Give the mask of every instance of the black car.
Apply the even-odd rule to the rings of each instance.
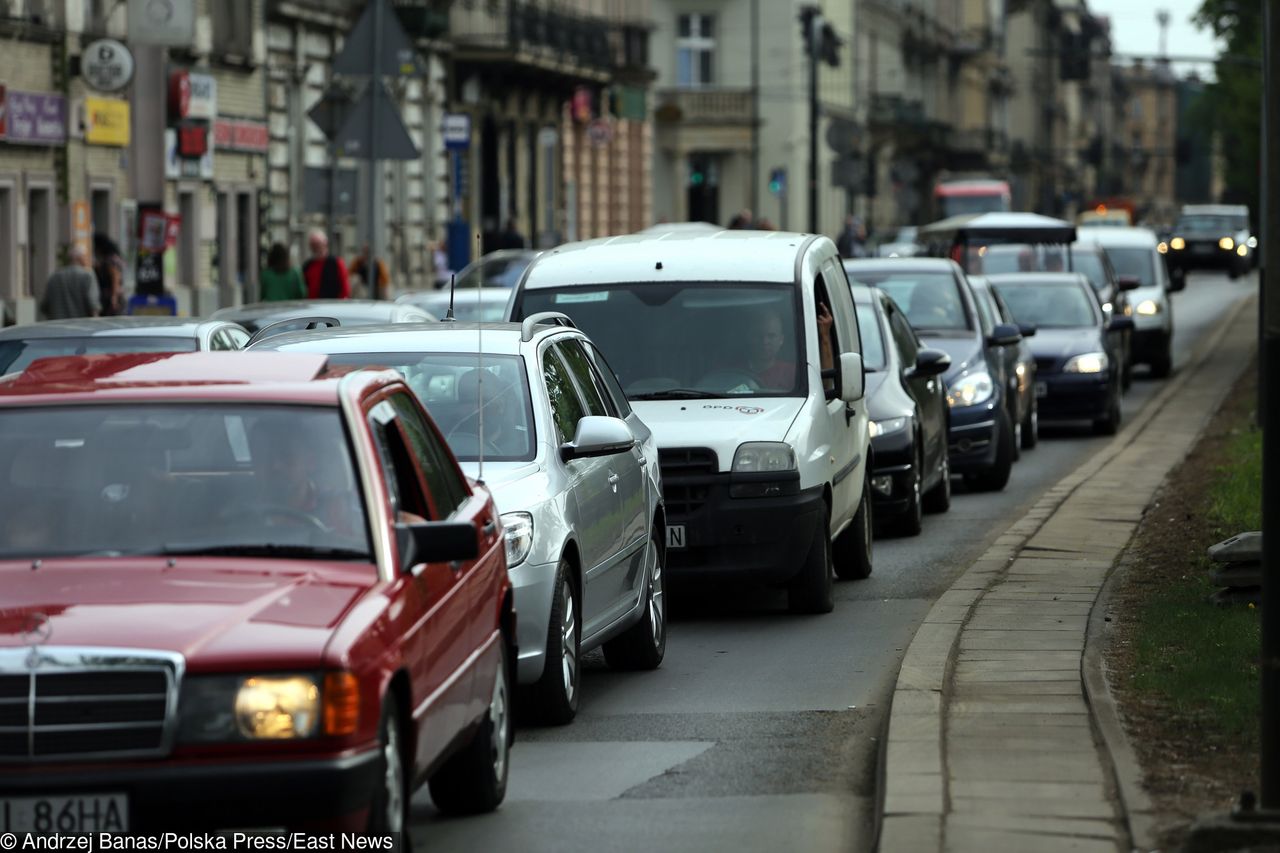
[[[1226,270],[1232,279],[1248,272],[1256,260],[1257,241],[1250,232],[1249,216],[1247,207],[1235,205],[1195,205],[1184,207],[1173,229],[1164,253],[1175,290],[1182,289],[1186,272],[1197,269],[1211,269]]]
[[[992,326],[1003,323],[1018,326],[1023,339],[1017,346],[1009,346],[1002,349],[1005,360],[1006,375],[1011,375],[1013,384],[1010,390],[1010,395],[1016,395],[1021,416],[1018,447],[1021,451],[1033,449],[1038,442],[1038,405],[1035,395],[1035,359],[1029,340],[1036,332],[1035,324],[1018,324],[1007,306],[985,277],[969,276],[968,280],[973,290],[979,311]]]
[[[851,283],[879,287],[901,307],[918,335],[928,344],[949,354],[952,364],[943,377],[949,408],[949,462],[952,473],[963,475],[967,484],[974,489],[999,491],[1007,484],[1016,452],[1023,415],[1015,392],[1016,381],[1007,371],[1003,348],[1017,345],[1022,339],[1019,327],[1003,323],[992,325],[979,315],[972,290],[958,263],[942,258],[848,260],[843,263]]]
[[[1079,273],[1026,273],[990,277],[990,281],[1020,323],[1034,323],[1038,329],[1030,344],[1036,358],[1036,395],[1042,420],[1089,420],[1100,434],[1115,434],[1121,422],[1121,380],[1119,359],[1112,332],[1133,327],[1131,317],[1113,316],[1108,322],[1088,281]]]
[[[951,365],[947,353],[923,346],[901,309],[883,291],[853,285],[852,290],[862,344],[871,437],[871,488],[876,524],[884,529],[893,528],[907,536],[921,533],[923,512],[945,512],[950,506],[950,474],[947,439],[947,410],[941,374]]]

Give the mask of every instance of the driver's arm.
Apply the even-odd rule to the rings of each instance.
[[[817,318],[819,334],[820,365],[822,372],[834,368],[834,358],[831,333],[834,319],[826,304],[819,302],[817,308]],[[828,377],[824,382],[824,388],[829,391],[835,388],[834,380]]]

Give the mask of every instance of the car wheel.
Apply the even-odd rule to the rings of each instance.
[[[667,632],[667,611],[664,587],[663,553],[656,532],[651,535],[645,562],[650,565],[643,604],[644,612],[639,622],[618,637],[604,644],[603,651],[607,664],[612,668],[622,670],[653,670],[660,665],[664,657]]]
[[[1023,447],[1023,424],[1022,420],[1018,420],[1014,426],[1014,434],[1012,444],[1012,458],[1015,463],[1021,459],[1021,450]]]
[[[923,509],[929,513],[943,513],[949,510],[951,502],[951,474],[949,464],[949,458],[944,448],[941,464],[941,472],[940,481],[923,497]]]
[[[1023,450],[1035,449],[1038,442],[1038,402],[1033,399],[1029,410],[1023,420],[1020,432],[1020,444]]]
[[[495,672],[489,706],[485,717],[467,745],[444,764],[430,779],[429,786],[433,802],[442,812],[461,815],[493,811],[504,799],[508,780],[511,737],[510,665],[507,638],[502,636],[498,643],[500,657]]]
[[[1001,411],[998,417],[997,428],[997,446],[995,460],[992,466],[987,470],[968,477],[967,481],[979,491],[1000,491],[1005,487],[1010,477],[1013,461],[1013,436],[1014,432],[1007,413]]]
[[[817,614],[831,612],[834,608],[834,585],[830,531],[829,508],[814,535],[810,550],[802,567],[788,588],[788,608],[795,613]]]
[[[401,836],[406,830],[409,799],[404,761],[402,726],[393,697],[388,696],[385,702],[379,727],[382,771],[379,777],[379,784],[370,806],[367,828],[367,834]]]
[[[544,669],[541,677],[530,687],[527,705],[533,718],[549,725],[563,725],[573,721],[579,705],[580,681],[580,615],[571,574],[573,569],[566,560],[562,560],[556,575],[554,596],[548,626]]]
[[[1126,332],[1125,342],[1123,352],[1123,366],[1121,374],[1122,389],[1127,391],[1131,388],[1132,382],[1133,365],[1130,340]]]
[[[1121,422],[1121,407],[1118,393],[1114,394],[1111,401],[1106,416],[1095,421],[1094,430],[1098,435],[1116,435]]]
[[[907,537],[919,535],[922,531],[923,521],[923,497],[922,493],[923,477],[923,459],[918,436],[916,440],[917,448],[913,468],[913,474],[907,510],[898,521],[896,528],[899,534]]]
[[[873,510],[869,481],[864,475],[864,486],[858,509],[851,524],[837,539],[834,545],[834,565],[836,576],[843,580],[858,580],[868,578],[872,571]]]

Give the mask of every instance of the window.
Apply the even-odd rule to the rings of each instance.
[[[554,347],[548,347],[543,353],[543,372],[553,416],[558,435],[558,441],[562,444],[575,438],[578,421],[586,414],[583,403],[578,397],[567,368]]]
[[[863,346],[862,354],[864,367],[868,371],[883,370],[886,365],[885,351],[878,318],[873,305],[868,302],[859,302],[855,307],[860,336]]]
[[[711,85],[715,82],[714,67],[715,45],[714,28],[715,20],[714,16],[703,14],[683,14],[678,17],[677,42],[677,86],[694,88]]]
[[[615,411],[608,401],[608,393],[595,375],[589,359],[578,340],[568,340],[553,345],[570,370],[587,408],[587,414],[595,416],[615,416]]]
[[[991,334],[997,321],[996,313],[987,291],[975,287],[974,291],[975,299],[982,328],[984,334]]]
[[[212,21],[212,43],[215,52],[249,58],[252,52],[254,22],[253,17],[253,0],[218,0],[209,4]]]
[[[393,520],[403,513],[412,513],[424,519],[433,518],[412,456],[399,426],[395,408],[392,404],[385,400],[375,406],[370,413],[370,428],[374,438],[391,502],[391,513]]]
[[[625,418],[631,414],[631,408],[618,379],[600,351],[592,343],[584,342],[583,346],[594,364],[599,375],[612,400],[619,417]]]
[[[823,341],[820,334],[820,327],[815,325],[814,332],[815,338],[818,342],[821,362],[819,368],[823,376],[825,389],[830,392],[838,388],[839,374],[839,364],[836,354],[841,352],[835,317],[823,276],[820,274],[815,280],[815,311],[820,314],[823,308],[832,316],[832,323],[829,330],[829,340]],[[825,354],[822,349],[823,342],[827,344],[829,348]]]
[[[413,449],[441,518],[448,518],[465,503],[470,494],[470,490],[454,462],[443,448],[437,435],[423,418],[418,407],[406,393],[397,393],[390,398],[398,414],[401,426]]]
[[[909,369],[914,368],[917,362],[919,346],[917,337],[901,310],[894,306],[887,309],[887,313],[894,340],[904,368]]]

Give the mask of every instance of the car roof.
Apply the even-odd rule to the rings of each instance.
[[[251,351],[267,350],[335,354],[379,352],[481,352],[497,355],[519,355],[521,351],[522,324],[512,323],[436,322],[385,325],[289,332],[267,338],[252,347]],[[538,342],[543,337],[560,332],[573,331],[561,326],[539,326],[533,340]]]
[[[352,317],[392,316],[398,305],[390,300],[325,299],[258,302],[219,309],[209,316],[213,319],[225,320],[250,319],[279,315],[282,319],[306,315],[330,315],[340,319],[345,316]]]
[[[512,289],[505,287],[489,287],[473,288],[469,287],[454,291],[455,306],[465,302],[504,303],[510,300]],[[441,290],[424,290],[412,291],[401,294],[396,299],[397,303],[417,306],[442,304],[447,307],[450,295],[449,290],[446,288]]]
[[[198,353],[137,353],[51,357],[34,361],[24,371],[0,383],[0,405],[58,402],[80,402],[233,400],[270,403],[338,404],[338,375],[326,370],[328,360],[324,355],[239,352],[206,352]]]
[[[1184,205],[1180,211],[1180,215],[1185,214],[1195,214],[1244,215],[1248,215],[1248,206],[1242,205],[1201,204],[1203,205]]]
[[[1080,241],[1091,240],[1104,247],[1148,247],[1154,250],[1158,242],[1157,234],[1149,229],[1140,227],[1108,227],[1090,228],[1083,225],[1078,231],[1078,237]]]
[[[0,330],[0,340],[26,340],[44,338],[107,336],[136,337],[140,336],[155,337],[195,338],[201,327],[211,321],[201,318],[142,316],[119,316],[45,321],[8,327]]]
[[[616,236],[568,244],[546,251],[536,259],[525,275],[524,288],[532,290],[566,285],[589,286],[626,283],[707,282],[723,281],[744,282],[794,283],[796,274],[796,264],[802,250],[818,237],[801,233],[740,230],[721,230],[714,233],[674,231]]]
[[[1081,285],[1091,289],[1087,278],[1082,273],[1066,272],[1019,272],[993,274],[981,277],[987,285],[996,286],[1003,284],[1029,284],[1039,286],[1062,286],[1070,284]]]
[[[907,258],[882,258],[846,259],[842,262],[846,272],[861,270],[874,271],[878,272],[885,271],[900,270],[904,272],[919,272],[923,271],[936,272],[954,272],[953,261],[947,258],[927,257],[911,257]]]

